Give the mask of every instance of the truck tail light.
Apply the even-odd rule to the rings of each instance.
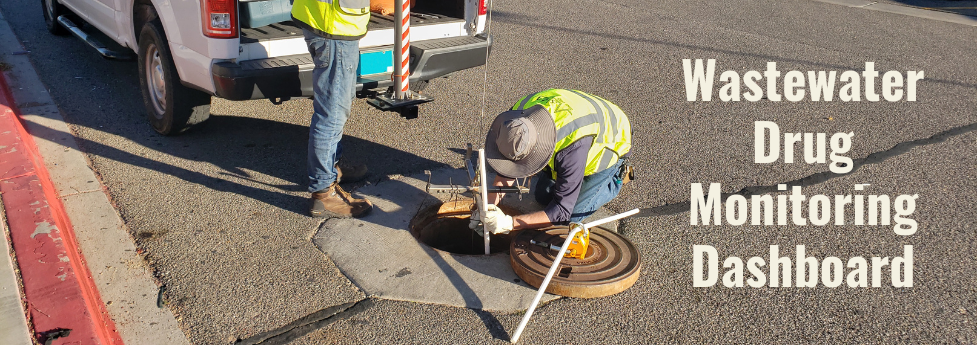
[[[237,19],[237,4],[236,0],[201,0],[202,26],[204,36],[212,38],[238,38]]]
[[[486,4],[486,0],[479,0],[478,14],[480,15],[484,15],[487,13]]]

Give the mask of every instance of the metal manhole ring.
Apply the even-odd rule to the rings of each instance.
[[[423,208],[409,221],[408,228],[412,236],[425,246],[440,252],[461,255],[484,256],[483,238],[469,228],[469,222],[474,202],[470,199],[461,199],[430,205]],[[508,234],[491,235],[491,255],[504,255],[505,251],[509,249],[512,235]],[[510,213],[515,212],[504,206],[499,206],[502,210]]]

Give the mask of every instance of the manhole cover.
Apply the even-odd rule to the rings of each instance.
[[[631,287],[638,279],[641,263],[640,256],[636,248],[630,241],[618,234],[599,228],[591,228],[590,243],[587,253],[583,259],[571,258],[563,258],[559,269],[552,279],[546,291],[553,294],[570,297],[589,298],[607,296],[621,292]],[[525,230],[520,232],[511,243],[510,255],[512,266],[517,275],[530,285],[539,287],[558,253],[549,246],[562,246],[568,232],[566,226],[537,230]]]

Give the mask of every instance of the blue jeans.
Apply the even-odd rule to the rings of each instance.
[[[314,111],[311,121],[308,148],[308,176],[310,181],[309,192],[315,192],[327,188],[338,178],[335,165],[341,154],[340,142],[345,124],[350,114],[352,102],[355,96],[359,54],[358,41],[333,40],[324,38],[304,30],[305,39],[315,65],[313,72],[314,101],[313,106]]]
[[[593,214],[598,209],[615,198],[619,193],[623,183],[620,168],[625,159],[621,159],[613,166],[584,178],[577,200],[571,213],[571,222],[579,222]],[[536,200],[543,205],[548,205],[552,198],[551,188],[556,184],[548,168],[537,175],[538,179],[535,190]]]

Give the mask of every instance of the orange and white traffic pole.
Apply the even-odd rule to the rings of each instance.
[[[410,32],[410,0],[396,0],[395,13],[395,20],[397,24],[395,28],[394,70],[394,99],[404,99],[410,97],[409,86],[410,66],[409,68]]]
[[[418,105],[432,100],[431,98],[411,91],[409,86],[410,70],[410,0],[395,0],[394,18],[395,22],[394,32],[393,65],[394,69],[392,77],[393,85],[388,91],[381,94],[377,94],[366,102],[381,110],[398,112],[402,117],[409,119],[416,118],[418,114]]]

